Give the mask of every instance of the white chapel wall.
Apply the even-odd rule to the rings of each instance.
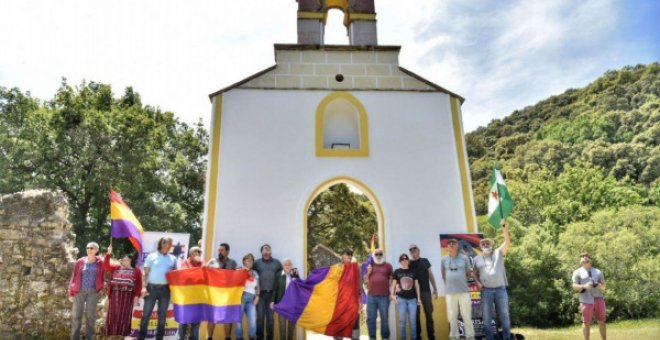
[[[370,154],[365,158],[315,157],[315,115],[318,103],[332,91],[234,89],[223,94],[220,158],[215,220],[214,252],[220,242],[228,242],[232,247],[231,256],[238,260],[248,251],[259,257],[260,244],[271,243],[276,258],[290,257],[299,268],[303,263],[303,209],[313,190],[324,181],[337,176],[350,176],[368,185],[381,203],[384,214],[387,260],[396,264],[396,256],[407,251],[409,243],[416,243],[422,248],[422,256],[430,258],[437,278],[439,274],[440,247],[438,233],[467,232],[456,148],[448,95],[443,93],[417,92],[354,91],[350,93],[364,105],[368,115]]]

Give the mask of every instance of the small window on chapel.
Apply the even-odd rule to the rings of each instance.
[[[337,92],[328,96],[322,101],[317,110],[317,156],[326,157],[364,157],[368,156],[368,138],[367,119],[366,112],[360,102],[353,96],[345,92]]]
[[[326,149],[359,149],[360,145],[359,116],[357,110],[351,103],[344,99],[337,99],[328,104],[323,115],[323,147]]]

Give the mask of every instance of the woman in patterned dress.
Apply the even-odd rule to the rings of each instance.
[[[137,303],[140,297],[142,286],[142,272],[134,266],[138,258],[129,254],[124,255],[120,260],[120,265],[114,265],[109,262],[112,256],[112,246],[109,246],[103,263],[103,269],[111,273],[111,280],[108,289],[108,294],[109,304],[106,322],[105,331],[105,336],[128,336],[131,331],[131,323],[133,306]]]

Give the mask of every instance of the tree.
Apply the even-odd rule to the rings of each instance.
[[[588,251],[593,258],[594,266],[603,271],[607,284],[607,293],[608,319],[625,318],[658,317],[660,313],[660,292],[657,288],[657,284],[660,280],[660,268],[657,264],[660,259],[660,208],[632,206],[619,209],[606,209],[595,214],[588,221],[573,223],[567,226],[566,230],[559,238],[558,249],[564,290],[563,301],[572,302],[571,312],[577,317],[577,298],[570,288],[570,275],[579,265],[578,254],[583,251]]]
[[[366,196],[351,191],[346,184],[341,183],[332,186],[318,195],[311,204],[308,211],[308,241],[307,239],[308,249],[312,249],[318,244],[322,244],[338,252],[346,248],[352,249],[356,258],[365,259],[368,253],[370,237],[378,228],[376,216],[373,206]]]
[[[121,193],[146,230],[191,232],[193,240],[201,237],[201,219],[208,136],[200,122],[193,128],[179,121],[169,112],[142,105],[139,94],[129,87],[121,98],[115,98],[109,85],[92,82],[73,87],[64,80],[53,99],[43,104],[16,89],[0,89],[0,151],[6,157],[0,160],[0,169],[4,170],[0,190],[5,193],[35,188],[60,190],[67,196],[71,209],[71,217],[79,247],[91,240],[107,243],[109,238],[109,207],[108,190],[112,186]]]

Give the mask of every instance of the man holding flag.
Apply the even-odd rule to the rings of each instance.
[[[507,285],[508,285],[504,263],[504,259],[511,243],[509,233],[505,219],[512,211],[513,203],[500,172],[495,167],[491,179],[491,189],[489,195],[489,223],[496,228],[501,228],[504,238],[504,244],[497,249],[493,249],[493,242],[490,238],[479,241],[482,254],[474,258],[475,280],[481,291],[481,302],[486,339],[491,340],[495,338],[491,325],[494,319],[493,308],[494,303],[502,327],[503,339],[509,339],[511,326],[509,315]]]

